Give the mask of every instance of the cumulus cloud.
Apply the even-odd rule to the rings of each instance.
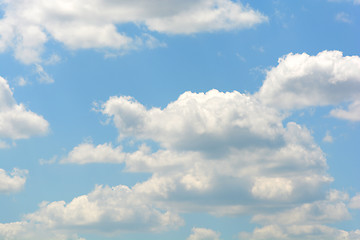
[[[122,151],[120,146],[115,148],[113,148],[111,143],[102,144],[95,146],[90,143],[84,143],[77,146],[69,153],[67,157],[61,159],[60,163],[75,163],[79,164],[92,163],[100,162],[104,163],[108,162],[109,163],[119,163],[123,162],[125,155]]]
[[[252,221],[258,223],[262,224],[265,226],[255,228],[252,233],[243,232],[239,234],[240,239],[262,240],[279,239],[323,239],[338,240],[342,239],[351,240],[359,239],[360,235],[360,230],[350,231],[346,231],[334,228],[324,225],[326,223],[332,223],[338,221],[350,219],[350,215],[347,208],[346,204],[349,199],[348,194],[335,190],[331,190],[328,194],[326,199],[310,203],[306,203],[292,209],[272,214],[260,214],[253,217]]]
[[[193,228],[192,230],[192,234],[186,239],[189,240],[220,240],[220,233],[216,232],[213,230],[205,228]]]
[[[146,1],[110,1],[98,0],[84,1],[58,0],[49,2],[38,0],[9,0],[3,1],[4,16],[0,21],[0,51],[4,51],[9,48],[13,49],[17,59],[25,63],[40,63],[45,43],[51,40],[55,40],[63,44],[70,49],[89,48],[112,49],[120,51],[126,51],[144,46],[152,48],[157,41],[147,32],[151,31],[168,34],[189,34],[201,32],[208,32],[248,28],[268,20],[265,16],[249,7],[229,0],[208,0],[184,1],[176,0],[164,1],[158,0],[150,2]],[[121,32],[121,25],[130,23],[138,27],[140,32],[146,33],[138,36],[128,36],[126,32]]]
[[[13,94],[7,82],[4,78],[0,77],[0,143],[2,138],[3,140],[9,139],[13,140],[20,139],[25,139],[35,135],[45,135],[48,131],[49,125],[47,121],[41,116],[34,113],[29,110],[27,110],[23,104],[17,104],[14,98],[13,99]]]
[[[284,57],[279,59],[279,64],[268,72],[263,85],[256,95],[260,98],[262,102],[280,109],[298,109],[313,106],[337,105],[341,103],[350,103],[348,111],[340,109],[336,109],[331,112],[331,116],[357,121],[359,117],[360,86],[360,56],[344,56],[340,51],[324,51],[314,56],[310,56],[306,53],[300,54],[289,54]]]
[[[87,195],[83,195],[75,198],[69,203],[62,201],[41,203],[38,211],[25,216],[23,220],[19,222],[3,224],[0,225],[0,236],[10,236],[6,239],[34,239],[34,235],[38,239],[70,239],[74,232],[85,233],[101,233],[109,236],[115,233],[134,231],[135,232],[143,231],[156,232],[176,228],[183,224],[183,220],[177,215],[168,211],[164,211],[154,208],[151,203],[131,189],[126,186],[121,185],[111,188],[107,186],[96,186],[94,190]]]
[[[351,231],[347,231],[334,228],[324,225],[300,225],[280,226],[275,224],[271,224],[260,228],[258,227],[251,233],[243,233],[239,234],[239,240],[271,240],[275,239],[298,240],[302,239],[313,240],[358,240],[360,237],[360,230]]]
[[[213,89],[206,93],[198,93],[186,92],[163,109],[157,108],[148,109],[131,97],[112,97],[100,107],[100,111],[111,118],[118,129],[120,138],[132,137],[140,141],[150,139],[160,144],[160,149],[154,152],[144,144],[137,151],[123,154],[127,172],[148,172],[153,174],[150,180],[137,184],[134,188],[156,201],[163,206],[170,206],[181,211],[203,210],[215,214],[236,214],[253,208],[253,204],[260,206],[282,203],[300,202],[321,197],[321,189],[333,180],[326,173],[327,165],[323,152],[314,142],[310,132],[304,127],[292,122],[288,123],[285,128],[282,124],[283,116],[276,110],[263,105],[255,97],[234,91],[223,93]],[[98,162],[107,161],[98,156]]]
[[[4,169],[0,169],[0,194],[3,193],[11,193],[20,191],[24,186],[26,182],[26,176],[29,172],[26,170],[22,170],[15,168],[14,168],[12,172],[9,175]]]
[[[327,1],[334,2],[351,2],[355,5],[360,5],[360,0],[329,0]]]

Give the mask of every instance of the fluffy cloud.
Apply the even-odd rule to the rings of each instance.
[[[121,147],[113,148],[110,143],[106,143],[101,145],[95,146],[90,143],[83,143],[76,147],[69,153],[67,157],[61,159],[60,163],[75,163],[79,164],[92,163],[101,162],[106,163],[104,162],[113,163],[122,163],[125,156],[125,154],[121,152]]]
[[[351,199],[349,205],[350,208],[359,209],[360,209],[360,195],[359,193]]]
[[[189,240],[219,240],[220,238],[220,233],[218,233],[210,229],[202,228],[193,228],[192,230],[192,234],[186,239]]]
[[[338,240],[342,239],[351,240],[355,240],[360,239],[360,230],[348,231],[341,230],[323,225],[326,223],[332,223],[338,221],[349,219],[350,215],[346,206],[346,203],[349,199],[348,195],[344,193],[335,190],[331,190],[325,200],[317,201],[310,203],[306,203],[292,209],[277,213],[264,215],[264,214],[255,215],[252,220],[254,222],[263,224],[263,227],[258,227],[251,233],[240,233],[240,239],[262,240],[279,239],[311,239]]]
[[[6,80],[0,77],[0,139],[12,139],[12,140],[29,138],[30,136],[37,135],[43,135],[47,133],[49,124],[43,117],[36,114],[26,109],[24,105],[16,103],[11,90]],[[6,144],[0,144],[0,145],[6,146]]]
[[[225,93],[214,90],[204,93],[195,93],[187,92],[163,109],[155,108],[147,109],[131,97],[111,97],[99,110],[111,118],[118,129],[120,138],[132,137],[140,141],[150,139],[160,144],[160,149],[154,152],[144,144],[134,153],[123,153],[127,171],[138,172],[148,172],[153,174],[149,180],[135,185],[134,189],[159,202],[160,206],[170,206],[181,211],[201,210],[216,214],[237,214],[247,209],[252,211],[254,206],[263,206],[271,204],[300,202],[321,197],[321,189],[333,180],[326,173],[326,160],[320,148],[315,144],[309,130],[290,121],[285,128],[282,124],[283,117],[278,111],[262,105],[255,97],[234,91]],[[98,157],[98,162],[105,161]]]
[[[228,0],[205,0],[187,1],[174,0],[166,1],[158,0],[150,2],[146,1],[110,1],[98,0],[84,1],[58,0],[49,2],[40,0],[2,0],[5,15],[0,21],[0,52],[10,48],[14,49],[15,57],[25,63],[40,62],[45,43],[51,39],[55,40],[72,49],[85,48],[108,48],[126,51],[145,45],[154,46],[154,38],[146,33],[141,36],[131,37],[119,30],[122,24],[131,23],[139,27],[139,32],[143,26],[148,30],[168,34],[188,34],[200,32],[211,32],[221,30],[248,28],[268,20],[265,16],[247,6],[243,6],[241,3]]]
[[[26,182],[26,176],[28,172],[27,170],[22,170],[14,168],[10,175],[6,173],[5,169],[0,169],[0,193],[11,193],[19,191],[23,188]]]
[[[91,232],[101,233],[106,235],[110,235],[121,232],[138,231],[146,231],[155,232],[175,228],[183,224],[183,220],[176,214],[166,211],[162,211],[155,208],[148,201],[126,186],[120,185],[112,188],[105,186],[96,186],[91,193],[74,198],[71,202],[67,203],[60,201],[50,203],[46,202],[41,203],[38,211],[25,216],[22,222],[9,223],[0,225],[0,236],[8,237],[5,239],[46,239],[78,239],[72,232],[88,233]]]
[[[298,240],[304,239],[311,240],[356,240],[360,239],[360,230],[351,231],[347,231],[334,228],[323,225],[299,225],[283,226],[279,226],[275,224],[271,224],[273,225],[268,225],[261,228],[256,228],[251,234],[247,233],[242,233],[239,235],[239,239],[244,240],[271,240],[275,239]]]
[[[310,56],[306,53],[300,54],[291,54],[279,59],[279,64],[268,72],[264,83],[257,95],[263,103],[282,109],[296,109],[313,106],[337,105],[341,103],[345,103],[350,102],[348,110],[336,109],[331,112],[331,115],[337,117],[355,121],[358,121],[360,117],[359,105],[360,97],[360,56],[343,56],[341,52],[337,51],[324,51],[314,56]]]

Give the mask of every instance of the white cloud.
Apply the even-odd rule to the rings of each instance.
[[[326,134],[322,140],[323,142],[332,143],[334,140],[329,131],[327,131]]]
[[[213,230],[205,228],[193,228],[192,230],[192,234],[186,239],[189,240],[220,240],[220,233],[216,232]]]
[[[25,139],[35,135],[43,135],[48,132],[49,124],[43,117],[36,114],[26,109],[23,104],[17,104],[14,98],[13,99],[13,94],[6,80],[0,77],[0,140],[13,139],[11,140],[21,139]]]
[[[349,203],[349,207],[352,208],[356,209],[360,209],[360,193],[357,194],[357,195],[352,198],[351,199]]]
[[[298,240],[304,239],[311,240],[356,240],[360,239],[360,230],[351,231],[347,231],[334,228],[323,225],[300,225],[280,226],[275,224],[271,224],[260,228],[256,228],[252,233],[239,233],[239,240],[271,240],[275,239]]]
[[[150,2],[146,1],[106,1],[102,0],[84,1],[58,0],[49,2],[38,0],[13,0],[3,2],[4,12],[4,18],[0,20],[0,52],[10,48],[14,50],[17,59],[27,64],[41,62],[41,55],[47,42],[52,39],[62,43],[70,49],[89,48],[112,49],[122,52],[145,46],[150,48],[158,46],[159,42],[146,32],[151,31],[169,34],[189,34],[203,32],[249,28],[257,24],[267,21],[267,17],[247,6],[228,0],[204,0],[186,1],[178,0],[162,1],[158,0]],[[138,27],[140,32],[146,33],[138,36],[128,36],[126,32],[121,31],[121,25],[130,23]]]
[[[360,5],[360,0],[329,0],[327,1],[334,2],[351,2],[355,5]]]
[[[298,202],[321,197],[321,189],[333,180],[326,173],[326,160],[320,148],[315,144],[311,135],[307,129],[292,122],[283,127],[282,123],[283,117],[279,112],[263,105],[254,96],[232,92],[223,93],[216,90],[212,90],[206,93],[195,93],[187,92],[163,109],[155,108],[147,109],[131,97],[112,97],[101,106],[100,111],[112,118],[121,138],[131,137],[139,140],[150,139],[159,143],[161,147],[156,153],[144,145],[138,150],[132,153],[123,153],[127,171],[153,173],[152,177],[147,181],[138,184],[133,188],[156,201],[162,206],[170,206],[181,211],[201,210],[215,214],[238,214],[246,209],[252,211],[256,207],[272,204]],[[183,200],[178,201],[180,194]],[[95,160],[99,162],[108,160]]]
[[[19,77],[15,80],[17,81],[17,85],[20,86],[25,86],[29,84],[27,80],[26,81],[24,77]]]
[[[186,92],[179,97],[176,101],[169,104],[165,109],[153,108],[148,110],[141,104],[130,97],[111,97],[102,107],[101,111],[106,115],[113,118],[115,125],[119,131],[119,137],[123,138],[128,136],[135,137],[139,139],[152,139],[160,143],[164,148],[183,150],[208,151],[210,150],[219,152],[231,147],[242,148],[248,147],[255,144],[265,146],[275,144],[280,144],[278,141],[284,131],[281,121],[281,116],[274,110],[261,105],[257,100],[248,95],[237,92],[232,92],[222,93],[216,90],[212,90],[206,93],[198,93]]]
[[[42,83],[46,83],[47,84],[52,83],[54,82],[53,78],[49,76],[49,74],[45,71],[41,65],[37,64],[35,64],[36,70],[36,74],[37,72],[38,76],[37,78],[38,82]]]
[[[337,15],[336,13],[335,20],[346,23],[350,23],[352,22],[350,18],[349,14],[348,14],[344,12],[339,12]]]
[[[122,151],[120,147],[113,148],[111,143],[107,143],[100,145],[95,146],[90,143],[84,143],[75,147],[68,155],[68,156],[60,160],[61,163],[74,163],[78,164],[93,163],[99,162],[106,163],[106,162],[111,163],[122,163],[126,155]]]
[[[22,170],[15,168],[13,170],[10,174],[11,175],[7,174],[5,170],[0,168],[0,193],[11,193],[20,191],[24,186],[26,182],[26,176],[29,172],[26,170]]]
[[[260,240],[281,239],[309,239],[332,240],[338,240],[342,239],[351,240],[356,240],[360,238],[360,230],[348,231],[341,230],[324,225],[326,223],[332,223],[337,221],[346,220],[351,218],[347,208],[346,203],[349,199],[348,194],[335,190],[331,190],[328,194],[326,199],[310,203],[306,203],[292,209],[272,214],[260,214],[253,217],[252,221],[258,223],[262,224],[265,226],[255,228],[252,233],[243,232],[239,234],[240,239]]]
[[[348,106],[348,110],[344,110],[340,108],[333,109],[330,113],[330,115],[338,118],[347,120],[352,121],[360,121],[360,100],[356,100],[358,101],[355,101]]]
[[[71,202],[67,203],[63,201],[41,203],[38,211],[25,216],[21,222],[4,224],[0,224],[0,236],[6,237],[8,234],[10,239],[72,239],[73,232],[82,233],[100,233],[110,236],[116,233],[145,231],[152,232],[164,231],[170,229],[177,228],[183,224],[183,220],[176,214],[166,211],[162,211],[153,207],[151,202],[139,195],[134,191],[126,186],[120,185],[112,188],[105,186],[96,186],[91,193],[74,198]]]
[[[330,115],[355,121],[358,119],[358,101],[360,101],[360,56],[343,56],[341,52],[337,51],[324,51],[314,56],[310,56],[305,53],[301,54],[291,54],[279,59],[279,64],[268,72],[264,83],[260,90],[256,95],[266,104],[282,109],[296,109],[313,106],[337,105],[341,103],[350,102],[349,111],[335,110]]]

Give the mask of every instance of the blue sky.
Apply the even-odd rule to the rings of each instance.
[[[161,239],[211,240],[230,239],[253,240],[276,239],[359,240],[360,236],[359,134],[360,130],[360,4],[359,0],[245,1],[216,0],[124,1],[97,0],[85,1],[0,0],[0,239],[8,240]]]

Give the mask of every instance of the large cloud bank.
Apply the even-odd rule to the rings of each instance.
[[[214,90],[204,93],[185,92],[164,108],[147,108],[130,96],[112,96],[97,109],[110,120],[118,130],[120,140],[138,142],[139,148],[132,152],[124,152],[122,147],[107,143],[101,144],[83,143],[77,146],[61,159],[61,163],[83,164],[92,163],[124,163],[126,171],[137,173],[142,172],[150,173],[150,178],[131,187],[121,185],[113,187],[98,186],[89,194],[77,197],[68,203],[61,201],[42,204],[38,211],[27,215],[19,223],[8,223],[0,226],[0,234],[6,236],[16,226],[17,230],[12,231],[14,239],[36,229],[43,229],[47,233],[58,234],[70,238],[76,233],[96,232],[110,234],[137,229],[145,231],[160,231],[179,227],[184,223],[179,215],[194,211],[217,215],[230,215],[253,214],[252,221],[259,225],[253,232],[240,232],[239,239],[345,239],[349,240],[360,239],[360,230],[348,231],[333,228],[329,224],[351,218],[350,208],[359,209],[359,196],[349,197],[347,193],[328,188],[333,179],[328,173],[325,155],[315,141],[307,128],[294,122],[284,123],[289,110],[311,106],[336,105],[345,102],[356,102],[359,95],[357,70],[359,57],[344,57],[338,51],[325,51],[315,56],[304,54],[291,54],[281,59],[278,65],[269,71],[263,86],[257,94],[244,94],[237,92],[221,92]],[[194,228],[188,239],[220,239],[220,233],[205,228]],[[312,84],[310,95],[306,95],[307,84]],[[149,140],[157,143],[159,147],[149,144]]]
[[[0,21],[0,52],[10,48],[14,50],[15,57],[25,63],[41,62],[41,54],[44,50],[44,46],[48,41],[53,39],[72,49],[87,48],[114,49],[122,52],[144,46],[153,47],[157,45],[157,40],[146,32],[150,31],[169,34],[189,34],[201,32],[208,32],[248,28],[268,20],[265,16],[247,6],[228,0],[197,0],[193,1],[183,0],[130,1],[126,0],[117,1],[95,0],[80,0],[76,1],[68,0],[45,1],[39,0],[2,0],[1,2],[5,8],[4,16]],[[133,24],[139,27],[140,36],[128,36],[126,32],[119,30],[122,24]]]

